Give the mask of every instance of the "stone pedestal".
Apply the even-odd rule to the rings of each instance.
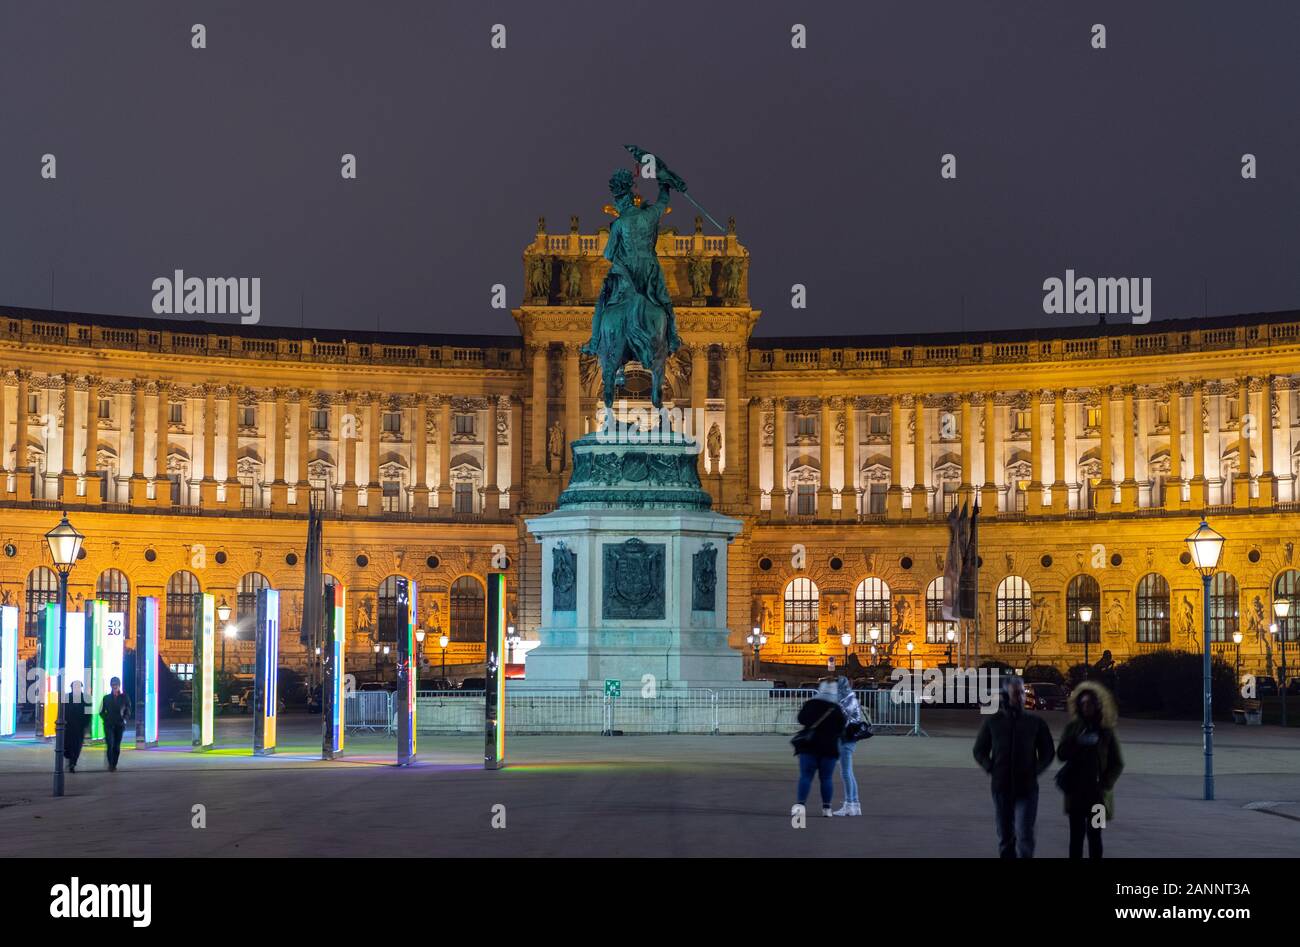
[[[572,444],[572,477],[554,512],[527,520],[526,527],[542,546],[542,621],[539,646],[527,655],[525,688],[602,694],[606,679],[620,680],[625,697],[641,693],[649,675],[658,694],[685,688],[766,686],[742,683],[742,654],[727,643],[727,544],[743,530],[741,521],[713,512],[709,495],[699,487],[695,445],[670,432],[646,442],[620,442],[603,433],[585,435]]]

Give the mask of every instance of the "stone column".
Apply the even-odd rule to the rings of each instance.
[[[995,393],[990,391],[984,394],[984,455],[985,477],[981,492],[981,516],[996,516],[998,509],[997,469],[999,442],[996,423],[997,418]]]
[[[709,346],[698,343],[690,346],[691,369],[690,388],[690,409],[693,413],[692,426],[696,438],[701,444],[701,449],[696,456],[698,474],[703,478],[707,473],[707,423],[706,419],[707,398],[708,358]],[[699,426],[695,427],[697,421]]]
[[[548,404],[548,352],[546,344],[536,343],[529,346],[532,360],[531,437],[531,463],[538,471],[538,475],[544,474],[546,465]]]
[[[0,474],[7,471],[8,446],[6,413],[7,411],[7,372],[0,367]],[[7,477],[0,476],[0,497],[7,492]]]
[[[1100,437],[1099,454],[1101,478],[1097,488],[1096,509],[1100,512],[1109,512],[1113,505],[1113,441],[1111,431],[1112,412],[1111,389],[1109,385],[1104,385],[1099,389],[1100,399]]]
[[[902,402],[902,397],[896,394],[890,397],[890,482],[886,497],[886,515],[891,520],[901,519],[903,514],[903,499],[905,490],[902,480],[903,458],[905,442]]]
[[[1170,474],[1166,482],[1164,502],[1165,509],[1179,509],[1182,505],[1182,462],[1181,458],[1182,438],[1182,382],[1172,382],[1169,386],[1168,405]]]
[[[750,399],[748,410],[748,426],[747,449],[749,477],[748,492],[748,505],[752,514],[757,515],[761,509],[761,492],[762,422],[765,407],[759,398]]]
[[[97,452],[99,419],[98,408],[101,380],[100,376],[90,374],[87,378],[87,408],[85,424],[86,443],[84,473],[87,479],[85,502],[90,505],[97,505],[102,501],[101,492],[101,482],[97,474],[98,466],[98,457]],[[0,407],[0,430],[3,430],[3,409]],[[1,395],[4,388],[0,388]]]
[[[166,509],[172,505],[171,492],[171,484],[168,478],[167,464],[169,449],[169,396],[171,385],[169,381],[160,380],[156,384],[155,464],[154,477],[155,505]]]
[[[207,383],[201,386],[204,394],[203,417],[203,470],[200,485],[200,505],[202,509],[211,511],[217,507],[217,484],[215,478],[215,446],[217,421],[215,411],[215,400],[217,388],[215,384]]]
[[[490,519],[498,519],[500,511],[500,491],[498,481],[498,441],[497,428],[498,402],[496,396],[489,396],[487,400],[487,430],[485,434],[485,458],[484,462],[485,484],[483,499],[485,516]]]
[[[240,388],[230,384],[227,388],[227,426],[225,480],[225,507],[231,510],[239,510],[242,505],[241,491],[238,476],[239,419],[240,403]]]
[[[912,490],[912,507],[911,511],[913,519],[928,519],[928,493],[926,485],[925,466],[926,453],[925,434],[925,416],[924,395],[918,393],[914,398],[914,484]]]
[[[1261,470],[1258,502],[1261,507],[1271,507],[1275,502],[1277,495],[1274,465],[1274,437],[1272,419],[1272,376],[1267,374],[1262,377],[1261,406],[1257,426],[1260,432],[1261,442]]]
[[[511,510],[517,513],[521,511],[523,483],[523,405],[521,399],[516,396],[511,398],[510,409],[509,450],[510,455],[511,477],[509,487]]]
[[[451,430],[451,399],[447,396],[440,396],[439,403],[438,441],[438,457],[439,475],[437,492],[439,515],[451,515],[453,503],[453,491],[450,478]]]
[[[357,456],[357,444],[360,425],[357,395],[354,391],[344,392],[344,413],[340,427],[340,437],[343,456],[346,468],[342,491],[341,507],[343,514],[354,514],[358,511]]]
[[[24,472],[28,462],[28,446],[27,441],[29,412],[28,408],[30,371],[26,369],[16,369],[15,374],[17,382],[15,456],[15,470],[20,472],[16,479],[18,485],[17,491],[21,500],[31,500],[31,478]]]
[[[970,394],[964,391],[960,396],[961,424],[961,444],[960,448],[961,466],[961,481],[958,486],[960,502],[973,505],[973,441],[974,435],[972,419],[972,408]]]
[[[581,423],[580,402],[580,364],[578,343],[566,342],[564,346],[565,372],[564,382],[565,402],[565,443],[567,448],[583,434]],[[566,462],[561,465],[568,468],[572,461],[566,457]]]
[[[856,521],[858,505],[857,473],[858,465],[858,446],[856,404],[854,396],[848,396],[843,399],[843,406],[845,429],[842,459],[843,469],[843,485],[841,491],[841,519],[851,522]]]
[[[76,397],[75,378],[71,372],[64,372],[64,404],[62,422],[62,470],[60,488],[64,504],[77,502],[77,477],[74,467],[74,456],[76,425]]]
[[[311,392],[305,389],[298,389],[297,400],[298,405],[295,494],[295,504],[299,511],[305,511],[310,507],[311,487],[309,479],[310,429]]]
[[[287,433],[286,429],[287,407],[287,389],[277,388],[273,393],[272,411],[273,415],[269,433],[268,453],[272,458],[271,507],[273,511],[284,512],[288,510],[287,489]]]
[[[726,396],[724,423],[724,449],[722,461],[724,470],[735,485],[731,488],[739,492],[739,478],[742,474],[743,468],[740,457],[740,438],[741,428],[740,411],[741,405],[740,396],[741,344],[731,343],[724,347],[725,392]]]
[[[1042,425],[1041,421],[1042,411],[1041,390],[1035,388],[1030,393],[1031,470],[1031,477],[1028,487],[1027,512],[1032,515],[1042,513],[1043,480],[1042,475]]]
[[[1250,480],[1251,429],[1250,418],[1254,417],[1256,421],[1255,427],[1262,430],[1258,415],[1252,414],[1249,381],[1249,377],[1241,377],[1238,382],[1239,428],[1238,455],[1238,470],[1233,480],[1232,501],[1233,508],[1245,509],[1249,506]]]
[[[1064,389],[1057,389],[1054,393],[1053,412],[1054,461],[1053,480],[1051,490],[1052,510],[1053,514],[1062,515],[1068,510],[1069,502],[1068,484],[1065,478],[1066,428],[1064,393]]]
[[[133,380],[132,461],[130,484],[130,501],[133,506],[144,506],[148,505],[147,490],[147,481],[144,476],[146,390],[147,382],[143,379],[138,378]]]
[[[823,396],[820,400],[819,438],[819,485],[816,502],[817,520],[829,520],[833,518],[833,492],[830,485],[830,478],[832,462],[833,425],[830,400]]]
[[[1124,471],[1124,479],[1121,484],[1121,509],[1125,511],[1135,510],[1138,505],[1138,486],[1136,481],[1135,458],[1136,451],[1135,416],[1135,395],[1134,386],[1128,385],[1123,388],[1122,413],[1122,423]]]
[[[412,431],[413,457],[412,498],[413,514],[417,517],[428,517],[430,493],[427,472],[428,468],[427,461],[428,399],[426,395],[417,395],[415,399],[415,410],[414,427]]]
[[[1188,429],[1191,435],[1193,452],[1193,475],[1190,493],[1190,508],[1195,509],[1204,509],[1206,502],[1206,484],[1204,468],[1205,427],[1204,418],[1204,381],[1198,380],[1193,383],[1192,392],[1192,417]]]
[[[379,476],[382,394],[372,392],[369,397],[368,431],[367,512],[372,515],[378,515],[383,511],[382,492]]]
[[[786,477],[786,449],[785,402],[783,397],[773,398],[774,431],[771,506],[771,515],[773,520],[781,521],[785,519],[787,508]]]

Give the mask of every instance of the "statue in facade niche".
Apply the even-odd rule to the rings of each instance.
[[[537,256],[532,259],[529,266],[529,297],[540,298],[549,297],[551,277],[549,257]]]
[[[722,266],[722,273],[724,289],[722,295],[729,299],[739,299],[744,268],[742,257],[729,257],[724,259]]]
[[[1111,601],[1106,610],[1107,630],[1108,634],[1114,637],[1122,635],[1122,627],[1124,615],[1124,608],[1118,597],[1112,597]]]
[[[716,469],[720,457],[722,446],[722,438],[719,426],[715,421],[711,426],[707,436],[707,445],[708,457],[714,469]]]
[[[548,455],[551,460],[551,468],[554,472],[559,470],[563,451],[563,432],[558,421],[551,426],[548,435]]]
[[[693,298],[702,298],[707,296],[709,292],[709,282],[711,271],[711,265],[709,259],[705,257],[691,257],[688,266],[688,275]]]
[[[565,263],[563,268],[564,290],[564,295],[567,302],[576,303],[581,299],[581,269],[577,260],[570,260]]]
[[[607,409],[612,410],[617,378],[628,361],[636,360],[651,373],[651,402],[657,408],[662,407],[662,386],[667,358],[680,347],[674,311],[655,250],[661,216],[667,208],[670,188],[684,190],[684,184],[660,161],[656,170],[659,187],[658,199],[652,204],[637,207],[633,193],[633,174],[625,168],[615,171],[608,183],[618,214],[610,229],[604,255],[611,264],[596,303],[590,340],[582,346],[582,352],[599,358],[603,383],[603,401]]]

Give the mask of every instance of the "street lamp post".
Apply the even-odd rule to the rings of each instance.
[[[1291,604],[1290,598],[1281,598],[1274,601],[1273,606],[1279,631],[1277,635],[1281,653],[1281,676],[1279,690],[1281,701],[1281,724],[1284,728],[1288,726],[1287,719],[1287,683],[1286,644],[1286,626],[1285,621],[1289,615]]]
[[[873,664],[878,663],[877,650],[877,644],[880,638],[881,632],[879,626],[875,626],[870,629],[869,633],[872,644],[871,651],[873,659]]]
[[[952,666],[952,651],[956,636],[956,632],[952,628],[948,628],[945,634],[945,638],[947,643],[946,654],[946,665]]]
[[[846,632],[840,635],[840,639],[844,652],[844,657],[845,667],[847,668],[848,657],[849,653],[849,646],[852,640],[849,633]]]
[[[439,642],[442,654],[441,663],[441,675],[444,682],[446,681],[446,650],[449,643],[449,639],[447,635],[443,634],[439,638]]]
[[[65,699],[67,652],[67,611],[68,577],[77,560],[84,537],[69,523],[65,511],[60,523],[45,535],[59,577],[59,644],[56,665],[54,669],[57,689],[56,696],[57,704],[54,755],[53,795],[57,797],[64,795],[64,770],[63,765],[65,741],[66,716]]]
[[[1085,679],[1090,679],[1090,672],[1091,668],[1089,655],[1090,627],[1093,611],[1090,605],[1084,605],[1078,608],[1078,617],[1083,626],[1084,650]]]
[[[1235,680],[1240,684],[1240,646],[1243,639],[1243,634],[1239,630],[1234,632],[1232,637],[1235,647]]]
[[[224,680],[226,670],[226,639],[233,637],[235,629],[228,623],[231,616],[231,608],[223,596],[221,603],[216,607],[216,615],[218,620],[223,626],[220,673]]]
[[[757,679],[760,672],[761,662],[761,647],[767,643],[767,637],[763,635],[759,626],[754,626],[750,634],[746,639],[752,648],[753,672],[754,678]]]
[[[379,643],[376,642],[373,646],[374,658],[374,668],[376,681],[380,680],[379,679],[380,660],[379,656],[381,647]]]
[[[417,668],[422,667],[424,654],[423,645],[427,632],[423,629],[418,629],[415,633],[415,637],[417,644],[417,654],[413,662],[413,666]]]
[[[1201,573],[1203,584],[1203,747],[1205,765],[1204,780],[1204,800],[1214,800],[1213,765],[1212,679],[1211,670],[1210,614],[1211,582],[1217,566],[1225,540],[1223,536],[1211,528],[1203,517],[1198,527],[1186,540],[1194,566]]]

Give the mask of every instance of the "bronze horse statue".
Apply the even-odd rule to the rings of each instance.
[[[611,264],[595,306],[591,339],[581,347],[583,352],[598,357],[602,373],[603,399],[607,411],[612,410],[614,395],[625,365],[634,359],[652,374],[651,401],[656,408],[662,408],[662,386],[667,358],[680,347],[674,310],[655,251],[660,219],[667,206],[670,188],[678,179],[661,166],[658,174],[659,194],[655,203],[638,207],[632,193],[633,175],[625,169],[617,170],[608,183],[619,215],[613,223],[604,254]]]

